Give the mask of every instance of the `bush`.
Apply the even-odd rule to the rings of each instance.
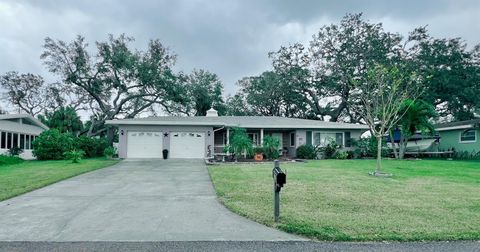
[[[263,145],[264,153],[267,159],[276,159],[279,157],[279,153],[280,143],[279,139],[275,138],[271,136],[265,136],[263,140]]]
[[[33,149],[33,154],[37,159],[42,160],[56,160],[63,159],[65,153],[74,149],[74,138],[71,134],[63,133],[56,129],[51,129],[41,133],[32,143]]]
[[[104,138],[96,138],[84,136],[79,136],[76,140],[75,148],[81,150],[85,151],[85,157],[89,158],[94,157],[99,157],[104,155],[104,152],[108,145],[106,139]]]
[[[348,153],[344,151],[337,151],[335,155],[335,158],[338,159],[347,159],[348,157]]]
[[[297,148],[296,153],[297,158],[304,159],[316,159],[317,157],[317,150],[311,145],[302,145]]]
[[[321,148],[321,152],[324,154],[324,158],[329,159],[334,158],[335,156],[335,154],[339,148],[339,145],[335,143],[337,142],[331,141],[333,142],[328,143],[326,146]]]
[[[359,140],[356,144],[358,148],[359,149],[355,151],[361,156],[359,157],[371,157],[376,158],[377,152],[377,139],[374,137],[369,137],[367,138],[363,138]],[[385,141],[382,141],[382,151],[381,155],[384,157],[388,156],[390,153],[390,151],[387,146]]]
[[[230,137],[230,144],[226,146],[224,151],[227,152],[234,154],[234,158],[237,159],[239,155],[240,156],[245,153],[247,156],[251,156],[253,153],[253,144],[251,140],[248,136],[245,129],[241,128],[232,128],[231,132],[232,132],[231,136]]]
[[[0,155],[0,166],[7,165],[15,164],[23,162],[23,159],[20,158],[16,156],[14,156]]]
[[[86,153],[82,150],[72,150],[64,153],[65,158],[72,161],[72,163],[77,163],[82,159],[85,154]]]
[[[8,151],[9,155],[13,157],[15,156],[19,156],[22,152],[23,154],[23,149],[19,148],[21,147],[15,146],[11,148]]]
[[[114,147],[110,146],[108,146],[104,151],[104,155],[108,158],[112,158],[116,153],[116,149]],[[167,153],[168,155],[168,151],[167,149]],[[165,150],[162,151],[165,152]]]
[[[253,149],[253,153],[258,154],[263,154],[264,152],[264,148],[262,147],[256,146],[258,147],[254,147]]]

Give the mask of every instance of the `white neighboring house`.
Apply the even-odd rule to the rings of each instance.
[[[44,131],[49,129],[48,127],[32,116],[27,114],[7,114],[5,115],[0,115],[0,154],[8,154],[8,150],[14,146],[18,146],[25,151],[19,156],[24,159],[35,159],[32,153],[32,141],[39,135]]]

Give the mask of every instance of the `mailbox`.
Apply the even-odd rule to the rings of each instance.
[[[274,182],[275,183],[276,191],[280,191],[282,187],[286,184],[286,174],[279,168],[281,167],[274,167],[273,172],[272,170]]]

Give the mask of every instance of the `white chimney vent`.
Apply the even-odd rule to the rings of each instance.
[[[208,110],[206,114],[207,117],[218,117],[218,112],[214,109],[212,108]]]

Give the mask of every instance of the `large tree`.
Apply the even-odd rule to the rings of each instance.
[[[90,134],[95,135],[107,130],[109,142],[112,142],[114,134],[110,127],[97,127],[104,124],[105,120],[120,118],[132,118],[143,112],[154,104],[158,104],[166,109],[178,102],[184,102],[184,96],[171,69],[175,62],[176,55],[171,52],[158,40],[151,40],[146,51],[131,50],[130,44],[134,39],[123,35],[116,37],[110,35],[108,41],[96,42],[96,53],[92,56],[84,38],[80,36],[70,43],[62,41],[56,41],[50,38],[45,38],[44,51],[41,57],[50,71],[60,77],[64,85],[72,85],[77,87],[76,91],[88,93],[90,99],[88,103],[93,111],[91,129],[100,129]]]
[[[425,83],[427,88],[422,98],[435,106],[440,115],[444,117],[452,116],[454,120],[466,120],[474,118],[475,112],[480,106],[480,99],[477,98],[480,91],[480,46],[476,46],[472,50],[468,50],[466,43],[459,38],[445,39],[439,39],[431,37],[427,32],[425,28],[418,28],[410,36],[415,38],[416,42],[412,47],[412,62],[415,66],[425,78]]]
[[[46,112],[45,116],[39,114],[39,119],[50,128],[58,129],[62,133],[66,132],[74,134],[80,133],[83,129],[83,124],[79,116],[74,108],[70,107],[61,107],[53,112]]]
[[[185,97],[185,102],[170,110],[170,113],[179,114],[183,114],[189,116],[205,116],[207,112],[211,107],[218,111],[221,115],[225,114],[226,107],[223,98],[223,84],[216,74],[201,69],[199,70],[193,70],[189,75],[181,74],[179,76],[179,81],[184,89]]]
[[[286,47],[281,47],[276,53],[270,53],[275,71],[281,75],[285,82],[290,83],[290,90],[301,95],[303,101],[316,119],[328,119],[332,121],[343,121],[358,122],[361,118],[350,109],[350,104],[358,102],[352,99],[351,93],[354,84],[352,80],[365,80],[367,76],[367,70],[377,64],[387,64],[398,59],[402,52],[402,37],[397,34],[385,32],[381,24],[372,24],[362,19],[362,14],[347,14],[338,25],[334,24],[322,27],[313,37],[307,50],[300,44],[296,44]]]

